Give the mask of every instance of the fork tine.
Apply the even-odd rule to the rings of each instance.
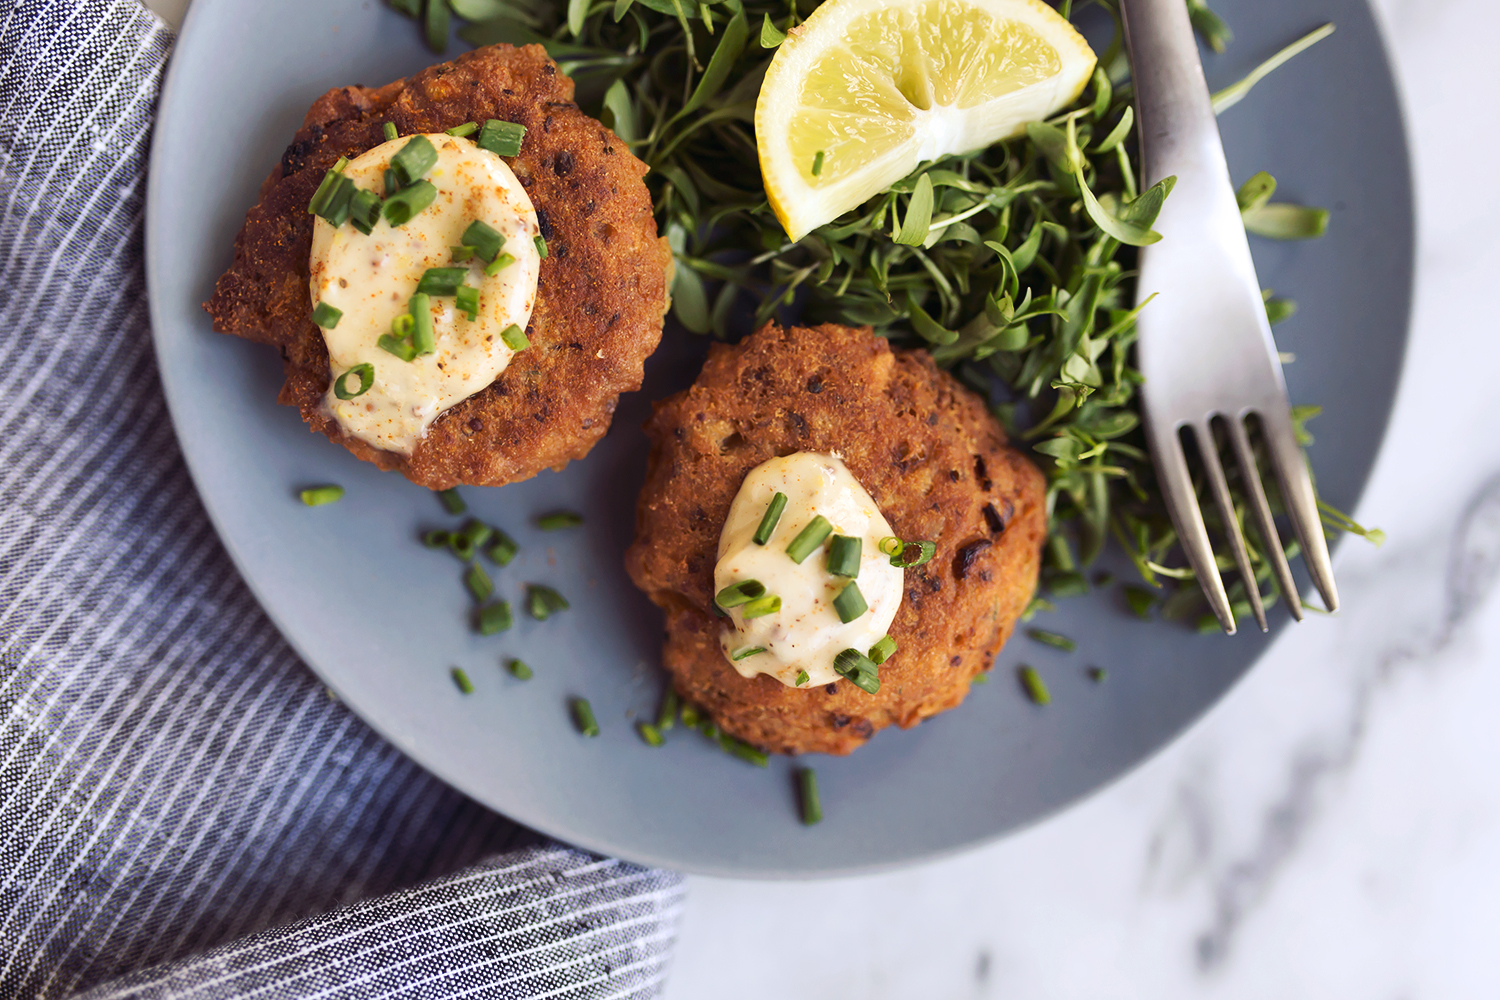
[[[1262,632],[1269,631],[1257,580],[1250,564],[1243,536],[1229,491],[1211,425],[1195,425],[1201,460],[1206,472],[1211,489],[1225,525],[1224,529],[1238,572],[1245,585],[1254,616]]]
[[[1305,457],[1296,440],[1288,410],[1277,406],[1269,412],[1258,411],[1267,445],[1274,462],[1289,517],[1302,546],[1304,557],[1314,583],[1322,595],[1328,612],[1336,612],[1340,604],[1333,577],[1330,558]]]
[[[1227,420],[1231,440],[1243,478],[1248,487],[1252,508],[1263,544],[1288,608],[1295,620],[1302,621],[1304,616],[1300,595],[1290,570],[1274,521],[1242,417]]]
[[[1210,542],[1198,504],[1180,439],[1174,429],[1163,434],[1148,420],[1148,435],[1162,493],[1181,544],[1203,592],[1226,634],[1235,635],[1236,625],[1223,583],[1217,568]]]

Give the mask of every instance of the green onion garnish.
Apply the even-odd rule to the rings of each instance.
[[[836,672],[870,694],[876,694],[881,687],[877,665],[864,654],[853,648],[846,648],[835,657],[834,666]]]
[[[486,551],[486,554],[491,561],[502,567],[507,566],[514,558],[518,551],[518,545],[510,536],[497,529],[495,533],[495,539]]]
[[[309,214],[320,215],[326,206],[327,202],[342,177],[342,173],[349,161],[346,157],[340,157],[333,167],[327,171],[309,202],[308,209]]]
[[[363,189],[357,189],[350,200],[349,207],[349,216],[351,224],[363,234],[369,235],[380,218],[382,200],[375,192]]]
[[[542,585],[527,585],[527,608],[532,617],[539,621],[544,621],[552,615],[570,607],[568,601],[555,589]]]
[[[898,538],[894,536],[886,536],[879,541],[877,548],[881,553],[891,557],[898,556],[901,552],[903,548],[903,542]]]
[[[716,738],[723,750],[735,757],[763,768],[768,766],[768,754],[746,743],[725,734],[719,733]]]
[[[382,212],[388,223],[395,228],[401,226],[432,203],[438,191],[430,182],[422,180],[393,192],[388,189]]]
[[[675,725],[679,706],[679,698],[673,687],[668,686],[664,694],[663,699],[658,711],[655,725],[658,730],[663,732],[670,729]]]
[[[823,515],[816,515],[795,537],[785,550],[795,563],[800,564],[815,550],[821,546],[826,538],[832,533],[832,525]]]
[[[475,220],[466,228],[461,238],[464,244],[473,247],[477,256],[486,261],[493,261],[506,243],[503,235],[483,221]]]
[[[751,656],[766,652],[765,647],[746,647],[734,652],[731,656],[731,660],[735,662],[745,659]]]
[[[448,135],[456,137],[464,137],[476,131],[479,127],[477,123],[473,122],[468,122],[458,126],[445,130]]]
[[[1103,668],[1095,666],[1088,668],[1086,672],[1091,681],[1098,683],[1102,683],[1107,677],[1107,671]]]
[[[435,335],[433,330],[430,298],[426,293],[418,292],[409,301],[409,312],[413,319],[412,345],[417,355],[435,353]]]
[[[574,698],[571,705],[574,721],[580,733],[587,737],[597,737],[600,731],[591,706],[587,699],[581,698]]]
[[[517,679],[523,681],[531,679],[534,675],[532,669],[525,663],[519,659],[511,658],[507,664],[507,669],[510,674]]]
[[[1033,702],[1039,705],[1046,705],[1050,703],[1050,693],[1036,670],[1029,666],[1022,665],[1017,672],[1019,681],[1024,691]]]
[[[476,251],[474,247],[466,245],[450,245],[450,260],[455,263],[463,262],[472,259],[476,256]]]
[[[349,400],[362,395],[368,391],[373,384],[375,371],[373,365],[369,363],[362,363],[352,367],[334,379],[333,386],[336,397],[342,400]],[[360,382],[357,390],[352,392],[348,391],[346,383],[347,378],[352,375],[356,376]]]
[[[312,312],[312,321],[322,329],[332,329],[336,327],[342,316],[342,311],[324,302],[319,302]]]
[[[520,327],[515,324],[511,324],[501,332],[501,339],[509,348],[516,352],[527,349],[530,345],[530,341]]]
[[[876,642],[868,651],[868,655],[872,662],[878,665],[885,663],[899,648],[892,636],[886,635]]]
[[[809,674],[804,670],[800,670],[795,679],[795,685],[799,687],[807,684],[810,679]]]
[[[833,605],[842,623],[852,622],[868,611],[868,606],[856,582],[851,581],[833,600]]]
[[[333,186],[323,204],[315,214],[324,219],[336,229],[349,219],[351,202],[358,189],[353,182],[341,174],[335,181]]]
[[[970,684],[988,684],[990,679],[988,674],[980,673],[971,678]]]
[[[466,268],[452,267],[428,268],[419,280],[416,291],[420,294],[432,296],[450,296],[454,295],[468,273]]]
[[[466,695],[472,694],[474,690],[472,683],[463,669],[458,667],[451,668],[451,675],[455,684],[462,693]]]
[[[815,825],[823,819],[816,773],[812,767],[798,768],[797,775],[801,820],[804,825]]]
[[[653,747],[659,747],[663,745],[664,739],[661,733],[656,726],[644,721],[637,722],[637,730],[644,742]]]
[[[456,291],[456,309],[466,315],[468,319],[472,321],[477,319],[479,307],[479,289],[469,285],[461,285]]]
[[[495,529],[481,521],[470,519],[459,532],[469,544],[476,549],[483,547],[494,533]]]
[[[475,555],[475,548],[468,536],[461,532],[455,532],[449,534],[448,543],[449,549],[457,558],[466,563],[472,561]]]
[[[451,537],[450,532],[438,529],[425,532],[422,537],[422,543],[425,547],[432,548],[444,548],[449,546]]]
[[[699,712],[696,706],[691,703],[683,701],[681,705],[679,716],[683,725],[688,728],[696,728],[699,721]]]
[[[465,584],[474,599],[482,604],[494,593],[494,586],[489,576],[479,564],[475,563],[470,565],[464,579]]]
[[[396,179],[393,171],[388,167],[383,171],[384,193],[387,199],[399,191],[401,186]]]
[[[545,238],[539,234],[534,237],[533,241],[540,258],[545,259],[548,257],[548,246]]]
[[[1027,636],[1034,640],[1068,652],[1074,651],[1077,646],[1076,642],[1067,637],[1057,633],[1035,628],[1027,629]]]
[[[438,491],[437,495],[446,511],[450,514],[457,515],[467,512],[467,506],[458,491],[457,486],[446,490]]]
[[[413,361],[416,356],[416,350],[409,339],[400,339],[390,334],[382,334],[377,340],[377,347],[407,362]],[[411,319],[409,315],[403,314],[400,318]]]
[[[753,537],[754,544],[763,546],[767,544],[787,504],[788,498],[784,493],[776,492],[773,497]]]
[[[757,581],[752,579],[737,582],[721,590],[715,597],[715,602],[719,607],[727,609],[745,604],[764,595],[765,591],[764,585]]]
[[[536,525],[540,530],[549,531],[571,528],[582,525],[584,520],[582,515],[573,511],[565,510],[560,510],[541,515],[536,518]]]
[[[509,602],[502,600],[491,603],[480,608],[477,614],[477,629],[481,635],[490,635],[509,629],[513,623],[513,616]]]
[[[811,169],[811,173],[813,177],[820,176],[825,158],[825,153],[822,149],[815,153]]]
[[[831,541],[827,558],[827,570],[833,575],[853,578],[858,576],[862,552],[862,542],[860,538],[834,534]]]
[[[743,605],[741,613],[745,621],[769,615],[780,611],[782,602],[779,596],[768,595],[750,601]]]
[[[936,548],[935,543],[928,541],[907,541],[902,543],[901,551],[897,554],[891,555],[890,560],[891,565],[901,568],[914,568],[925,564],[933,558]],[[915,545],[917,552],[913,555],[911,550]]]
[[[300,496],[303,503],[310,507],[319,506],[335,502],[342,498],[345,492],[343,487],[336,485],[327,485],[301,490]]]
[[[425,136],[417,135],[412,138],[401,150],[392,157],[390,165],[397,179],[405,189],[424,177],[438,159],[437,151]]]
[[[392,141],[398,138],[399,134],[397,128],[394,123],[388,121],[383,124],[383,130],[385,141]]]
[[[505,157],[514,157],[519,155],[526,130],[525,126],[500,120],[488,119],[480,130],[475,142],[479,147]]]
[[[698,729],[700,733],[712,740],[718,740],[721,734],[720,728],[709,718],[705,715],[699,719]]]
[[[501,252],[495,257],[496,258],[483,269],[486,276],[493,277],[506,267],[515,262],[515,257],[507,252]]]

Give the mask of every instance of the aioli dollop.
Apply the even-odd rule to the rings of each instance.
[[[507,368],[513,354],[500,335],[512,323],[525,331],[535,303],[540,261],[534,238],[539,232],[535,209],[518,179],[501,157],[465,139],[440,133],[427,135],[439,157],[425,177],[438,189],[435,201],[398,228],[381,219],[367,236],[348,223],[336,228],[320,217],[316,219],[310,261],[312,303],[327,303],[344,313],[334,328],[323,330],[333,377],[365,362],[374,366],[374,385],[356,399],[338,399],[331,385],[324,402],[344,432],[376,447],[410,455],[440,413],[489,386]],[[430,302],[437,351],[406,362],[376,346],[378,339],[407,308],[427,268],[468,266],[467,284],[479,288],[479,313],[474,321],[458,311],[452,296],[432,296]],[[453,264],[450,247],[461,244],[463,231],[475,220],[483,221],[506,237],[503,251],[516,259],[492,277],[484,275],[484,261]],[[383,174],[392,157],[414,137],[406,135],[373,148],[350,162],[343,173],[359,187],[384,195]]]
[[[763,462],[747,474],[732,504],[721,534],[714,577],[716,591],[750,578],[764,584],[766,594],[781,597],[780,611],[746,621],[739,607],[728,610],[730,627],[721,634],[721,647],[726,658],[744,678],[764,673],[794,687],[799,673],[807,672],[806,689],[838,680],[833,659],[847,647],[865,652],[888,632],[903,595],[903,571],[878,550],[879,540],[894,534],[878,506],[838,456],[803,452]],[[856,581],[869,609],[849,624],[841,622],[832,601],[851,580],[828,572],[826,544],[798,565],[786,552],[787,545],[818,514],[832,522],[834,533],[862,539],[861,560]],[[779,491],[789,499],[770,539],[763,547],[752,540],[773,497]],[[736,651],[762,646],[766,651],[734,661]]]

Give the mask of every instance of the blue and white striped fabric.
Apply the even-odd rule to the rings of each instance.
[[[134,0],[13,0],[0,6],[0,487],[0,997],[489,997],[646,998],[659,994],[682,900],[681,878],[550,844],[439,784],[361,724],[303,668],[257,606],[213,535],[179,454],[154,370],[140,265],[145,153],[170,34]]]

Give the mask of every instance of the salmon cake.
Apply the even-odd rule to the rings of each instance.
[[[261,191],[234,243],[234,260],[205,305],[216,330],[279,348],[286,373],[278,402],[298,408],[306,424],[361,458],[432,489],[512,483],[584,456],[608,429],[620,394],[640,388],[644,361],[660,343],[672,253],[658,236],[643,165],[613,133],[574,104],[574,85],[539,46],[494,45],[382,87],[347,86],[317,99]]]
[[[908,727],[962,702],[974,677],[989,668],[1035,591],[1046,528],[1043,475],[1006,437],[981,398],[936,366],[926,351],[893,349],[869,329],[831,325],[784,329],[771,323],[735,346],[715,345],[693,387],[657,404],[646,429],[651,445],[647,478],[638,501],[636,537],[625,558],[630,577],[666,615],[664,665],[679,696],[705,710],[723,731],[769,752],[848,754],[886,726]]]

